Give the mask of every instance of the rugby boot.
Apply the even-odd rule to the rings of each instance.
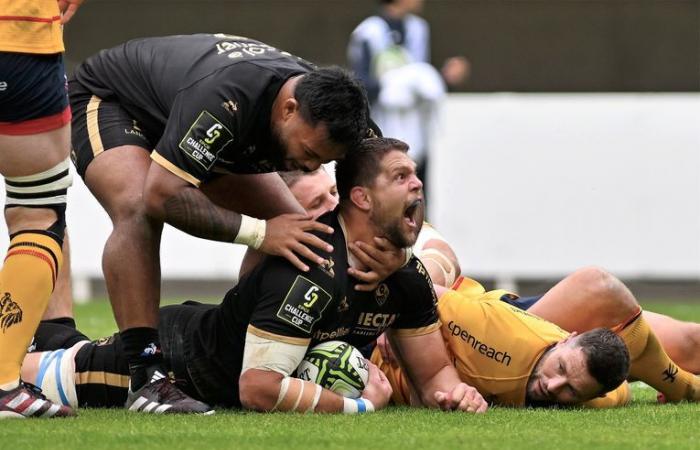
[[[216,413],[211,407],[204,403],[194,399],[185,394],[175,385],[173,380],[163,374],[159,371],[155,371],[152,376],[149,382],[134,392],[129,388],[127,400],[125,406],[128,410],[138,412],[156,414],[191,413],[195,414],[210,415]]]
[[[0,390],[0,419],[11,418],[45,418],[72,417],[77,415],[71,407],[55,403],[47,399],[42,393],[41,389],[29,383],[20,381],[19,386],[9,391]]]

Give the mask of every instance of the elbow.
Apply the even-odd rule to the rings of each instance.
[[[269,375],[275,375],[266,373],[262,375],[256,370],[252,369],[244,372],[239,379],[239,399],[243,408],[255,411],[271,411],[275,405],[279,391],[279,382],[275,382],[271,380]]]

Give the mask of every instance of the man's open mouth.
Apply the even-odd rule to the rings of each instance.
[[[418,210],[422,203],[422,199],[417,199],[410,203],[409,205],[405,210],[404,215],[404,219],[407,224],[412,227],[417,227],[417,220]]]

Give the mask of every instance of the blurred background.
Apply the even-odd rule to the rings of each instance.
[[[431,26],[431,61],[438,67],[448,56],[463,55],[469,63],[468,79],[452,87],[439,106],[430,143],[428,217],[452,244],[461,260],[463,272],[492,285],[517,289],[524,293],[541,293],[556,280],[579,267],[592,264],[604,267],[628,282],[640,298],[700,299],[700,0],[426,0],[421,14]],[[65,31],[68,70],[93,53],[135,37],[204,32],[250,36],[319,64],[347,65],[346,51],[350,34],[364,18],[378,11],[379,1],[366,0],[87,0]],[[164,296],[217,296],[232,284],[243,249],[232,245],[202,241],[170,229],[165,232],[162,249]],[[76,300],[104,296],[101,268],[101,248],[111,227],[107,218],[77,176],[69,204]]]

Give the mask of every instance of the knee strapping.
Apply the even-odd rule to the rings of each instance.
[[[6,209],[14,207],[45,208],[55,210],[58,219],[49,227],[47,231],[57,236],[59,241],[63,240],[65,225],[65,215],[67,196],[67,190],[72,184],[72,176],[69,170],[69,160],[67,159],[52,168],[40,173],[21,177],[9,177],[5,179],[6,189]]]

